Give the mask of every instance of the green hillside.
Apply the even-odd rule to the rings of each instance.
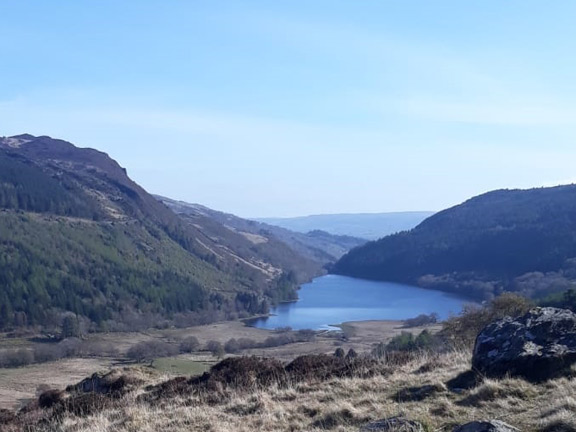
[[[105,154],[91,149],[80,149],[65,141],[23,135],[0,139],[0,329],[29,325],[57,327],[66,313],[76,313],[87,328],[95,330],[144,328],[153,325],[167,324],[188,325],[267,312],[269,305],[284,300],[294,298],[298,283],[321,273],[321,264],[299,256],[282,243],[276,242],[265,251],[249,239],[208,218],[191,223],[177,215],[131,180],[124,169]]]

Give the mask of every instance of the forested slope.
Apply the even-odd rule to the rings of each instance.
[[[266,312],[270,304],[294,297],[298,283],[322,272],[321,264],[294,254],[285,256],[279,243],[280,251],[274,256],[260,254],[254,243],[239,234],[232,240],[228,230],[216,221],[205,220],[203,224],[192,224],[185,221],[131,180],[124,169],[105,154],[91,149],[81,149],[67,142],[46,137],[19,136],[0,139],[0,329],[26,325],[56,326],[67,312],[77,314],[88,327],[95,329],[125,329],[159,324],[165,322],[183,325]]]
[[[488,297],[503,290],[513,290],[537,297],[551,292],[568,288],[576,277],[576,185],[524,190],[498,190],[471,199],[462,204],[431,216],[412,230],[389,236],[351,251],[336,264],[334,272],[341,274],[371,279],[397,281],[453,291],[478,297]]]

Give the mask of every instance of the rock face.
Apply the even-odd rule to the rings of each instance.
[[[568,374],[571,365],[576,362],[576,315],[569,310],[553,308],[536,308],[531,310],[523,316],[515,319],[508,317],[494,322],[485,327],[477,337],[472,362],[473,369],[489,377],[520,376],[532,381],[540,381]]]
[[[517,432],[518,429],[498,420],[493,420],[489,421],[476,421],[465,424],[454,429],[454,432]]]
[[[124,393],[135,386],[143,382],[137,372],[126,369],[116,369],[104,374],[100,373],[95,373],[90,377],[83,380],[75,385],[68,386],[66,389],[67,392],[84,393],[114,394],[119,395]]]

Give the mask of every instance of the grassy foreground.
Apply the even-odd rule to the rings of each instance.
[[[428,431],[450,431],[457,425],[476,420],[499,419],[524,431],[566,432],[576,430],[576,380],[569,378],[562,378],[535,385],[519,379],[484,380],[468,389],[448,390],[446,383],[469,369],[470,362],[469,353],[462,351],[454,351],[440,355],[420,354],[392,362],[384,360],[377,365],[378,372],[374,374],[359,373],[351,377],[308,377],[290,382],[244,384],[240,386],[217,383],[184,391],[166,391],[184,384],[184,380],[171,380],[166,385],[165,378],[140,372],[140,381],[124,394],[88,411],[69,409],[57,415],[50,414],[50,408],[30,413],[28,420],[36,422],[31,430],[51,432],[148,432],[166,430],[177,432],[192,431],[319,431],[323,430],[346,431],[358,431],[361,426],[370,421],[399,415],[421,422]],[[24,430],[27,424],[4,426],[6,431]]]

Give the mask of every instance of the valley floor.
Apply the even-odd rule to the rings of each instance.
[[[36,396],[39,387],[60,389],[77,382],[95,372],[107,371],[114,367],[121,367],[135,365],[127,362],[124,356],[130,347],[141,341],[158,340],[176,344],[187,336],[195,336],[203,347],[208,341],[215,340],[223,344],[232,338],[238,339],[245,338],[260,342],[271,336],[278,335],[279,332],[249,327],[238,321],[229,321],[182,329],[152,330],[140,333],[114,333],[90,335],[89,340],[109,344],[119,351],[118,357],[98,357],[67,359],[17,368],[5,369],[0,368],[0,409],[15,409]],[[243,350],[240,354],[272,357],[287,362],[301,355],[308,354],[333,353],[339,346],[346,350],[352,348],[361,353],[370,351],[374,344],[387,341],[402,331],[420,332],[423,328],[403,328],[401,321],[361,321],[341,324],[343,332],[319,332],[314,341],[293,343],[276,347]],[[167,376],[201,374],[219,360],[206,351],[156,360],[152,365],[159,372]],[[28,341],[0,338],[0,348],[26,347]],[[439,330],[439,325],[425,328],[434,331]]]

